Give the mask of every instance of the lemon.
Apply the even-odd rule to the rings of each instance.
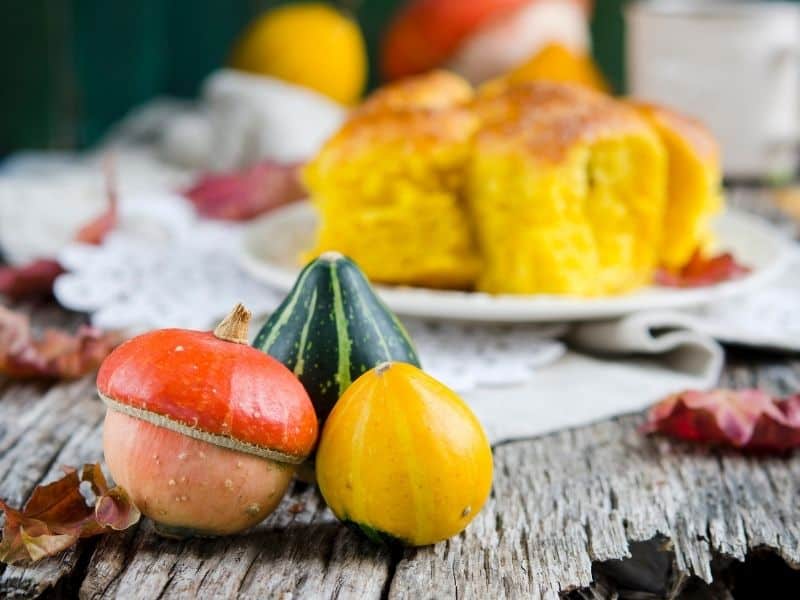
[[[282,6],[265,12],[250,25],[235,46],[231,61],[234,68],[277,78],[315,90],[343,104],[355,104],[363,91],[367,74],[367,61],[365,43],[359,27],[355,22],[331,7],[320,3],[302,3]]]

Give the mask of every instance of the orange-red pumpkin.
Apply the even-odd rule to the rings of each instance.
[[[281,363],[247,345],[248,312],[240,305],[213,333],[175,329],[158,330],[139,336],[120,346],[103,362],[97,380],[99,394],[108,407],[104,430],[104,455],[115,482],[125,488],[141,511],[156,522],[161,534],[179,536],[190,534],[215,535],[237,532],[260,522],[276,507],[286,490],[296,466],[308,456],[316,442],[317,422],[311,401],[299,381]]]

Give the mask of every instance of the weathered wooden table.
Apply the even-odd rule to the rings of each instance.
[[[730,597],[727,590],[703,585],[750,555],[775,554],[777,563],[800,566],[800,454],[781,458],[749,457],[640,435],[636,429],[643,416],[632,415],[531,440],[496,447],[494,490],[486,507],[464,534],[434,547],[400,551],[373,546],[336,522],[313,487],[297,483],[274,515],[247,535],[214,540],[170,541],[157,538],[149,521],[121,534],[87,540],[61,556],[27,567],[13,566],[0,569],[0,597],[163,598],[227,598],[320,597],[406,598],[595,597],[604,597],[633,588],[635,598],[664,597],[680,588],[699,597]],[[60,466],[102,460],[101,431],[104,408],[96,396],[91,376],[80,381],[49,386],[0,381],[0,497],[21,504],[36,485],[60,476]],[[722,384],[738,387],[757,385],[778,393],[800,390],[800,357],[731,351]],[[79,318],[48,305],[31,307],[37,323],[73,323]],[[799,584],[788,565],[781,577]]]

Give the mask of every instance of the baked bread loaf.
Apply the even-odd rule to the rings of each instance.
[[[477,117],[463,105],[472,95],[469,85],[454,75],[438,72],[384,88],[362,106],[304,170],[304,179],[321,217],[315,254],[334,249],[354,259],[373,281],[450,288],[472,287],[477,275],[479,263],[467,212],[463,200],[463,177],[471,149],[471,141],[478,124]]]
[[[705,235],[709,215],[719,206],[715,146],[703,129],[666,110],[619,101],[581,86],[552,82],[494,83],[475,93],[466,82],[449,73],[436,72],[389,85],[368,98],[306,168],[303,175],[321,219],[313,255],[335,249],[353,258],[375,282],[520,294],[565,294],[585,297],[623,293],[649,283],[660,262],[671,268],[685,264]]]
[[[503,92],[476,99],[473,106],[481,121],[481,130],[475,135],[465,191],[483,262],[476,288],[493,293],[541,293],[592,296],[624,292],[648,282],[657,263],[665,204],[666,156],[657,136],[636,111],[604,95],[580,87],[547,82],[514,85]]]
[[[699,122],[664,107],[651,104],[631,102],[632,104],[657,132],[667,152],[668,160],[668,176],[667,207],[664,220],[663,246],[661,252],[661,264],[671,270],[679,270],[698,249],[702,249],[709,240],[709,224],[711,217],[722,208],[720,155],[716,141],[707,129]]]

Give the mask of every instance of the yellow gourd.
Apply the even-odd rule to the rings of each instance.
[[[603,93],[610,93],[610,87],[590,55],[576,51],[558,43],[551,43],[546,45],[533,55],[529,59],[512,70],[483,84],[480,89],[484,93],[494,93],[510,86],[539,81],[559,82],[579,85]]]
[[[356,525],[369,537],[376,540],[396,540],[412,546],[427,545],[449,538],[463,531],[484,505],[490,491],[492,479],[492,453],[484,431],[474,414],[454,392],[416,367],[403,363],[385,363],[363,374],[344,393],[329,416],[320,440],[316,463],[318,483],[325,500],[339,519]]]

